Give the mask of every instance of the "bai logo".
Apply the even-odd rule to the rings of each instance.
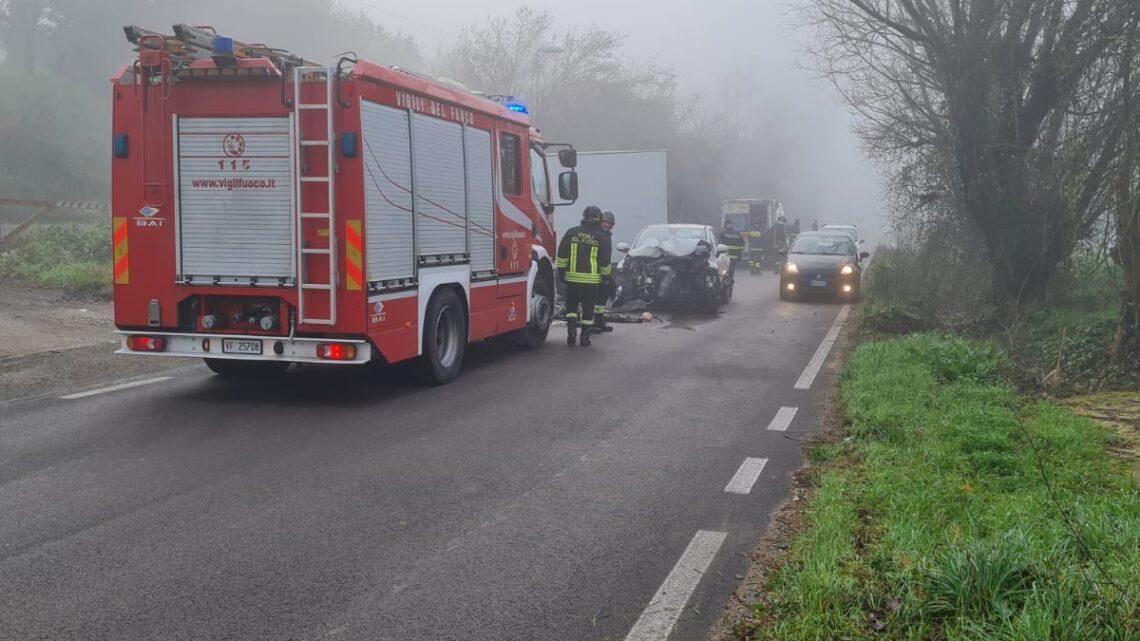
[[[507,314],[507,318],[508,322],[514,322],[518,319],[518,315],[515,303],[512,301],[508,309]]]
[[[160,212],[159,208],[147,204],[138,210],[140,216],[134,218],[136,227],[147,228],[162,228],[164,223],[164,219],[154,217]]]
[[[222,140],[222,149],[226,156],[234,158],[242,156],[246,148],[246,142],[242,134],[232,133],[224,136]]]
[[[370,319],[371,324],[378,324],[386,322],[388,317],[384,305],[382,301],[376,301],[372,308],[372,313]]]

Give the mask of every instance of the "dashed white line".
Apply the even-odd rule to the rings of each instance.
[[[768,426],[766,430],[775,431],[786,431],[798,411],[798,407],[789,407],[785,406],[780,408]]]
[[[809,389],[833,346],[837,338],[843,324],[849,313],[849,305],[843,305],[829,331],[794,385],[794,389],[805,390]]]
[[[726,532],[700,530],[695,535],[657,592],[625,638],[626,641],[666,641],[692,594],[727,536]]]
[[[73,400],[116,391],[162,382],[173,378],[169,376],[161,376],[148,379],[127,382],[106,387],[70,394],[59,397],[66,400]]]
[[[744,495],[748,495],[751,491],[763,470],[766,464],[768,459],[764,458],[751,458],[746,458],[724,489],[725,493],[731,493]]]

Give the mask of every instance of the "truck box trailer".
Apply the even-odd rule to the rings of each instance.
[[[576,195],[575,153],[571,147],[543,142],[521,106],[508,100],[493,100],[417,74],[343,57],[334,67],[318,65],[277,49],[237,42],[203,28],[177,25],[174,37],[128,26],[139,59],[113,76],[112,208],[115,323],[122,337],[121,353],[201,357],[219,374],[280,372],[291,363],[392,363],[422,356],[428,378],[442,384],[458,375],[466,342],[509,334],[535,348],[544,342],[552,314],[555,205],[572,203]],[[551,149],[568,169],[556,177],[561,201],[551,196]]]
[[[619,242],[632,242],[639,231],[648,225],[667,223],[667,150],[660,149],[641,151],[582,151],[577,153],[577,169],[582,185],[579,200],[582,205],[596,205],[602,209],[614,211],[616,221],[612,236],[614,246]],[[581,208],[559,209],[555,216],[555,226],[560,235],[581,221]]]

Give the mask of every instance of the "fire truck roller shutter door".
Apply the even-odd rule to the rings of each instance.
[[[293,277],[293,202],[289,122],[287,118],[183,118],[178,120],[178,220],[181,245],[181,275],[208,283],[215,277],[276,279]]]
[[[364,168],[366,255],[369,282],[413,278],[415,260],[413,241],[412,170],[408,112],[364,101],[361,105],[361,120]]]
[[[469,239],[470,243],[471,269],[474,274],[488,273],[494,270],[494,248],[495,244],[494,227],[492,150],[489,132],[468,127],[465,130],[465,146],[467,181]]]
[[[467,253],[466,202],[462,129],[459,124],[413,113],[412,120],[412,140],[415,183],[416,243],[420,257],[452,256]]]

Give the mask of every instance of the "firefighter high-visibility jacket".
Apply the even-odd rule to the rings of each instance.
[[[556,267],[565,272],[566,283],[593,284],[600,284],[603,276],[609,276],[611,271],[611,249],[609,236],[596,224],[586,222],[567,231],[563,236],[559,244],[556,261]]]
[[[720,234],[721,242],[729,247],[729,255],[731,258],[740,259],[742,256],[744,245],[744,239],[740,232],[733,230],[722,230]]]

